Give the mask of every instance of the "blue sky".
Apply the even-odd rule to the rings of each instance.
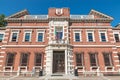
[[[120,24],[120,0],[0,0],[0,14],[5,14],[7,16],[11,15],[15,13],[24,9],[27,9],[30,13],[31,14],[47,14],[48,12],[48,8],[53,7],[61,8],[64,7],[69,7],[70,9],[70,13],[73,14],[79,14],[83,15],[88,14],[91,9],[94,9],[108,15],[113,17],[114,19],[113,23],[112,21],[112,26],[114,26],[118,24],[119,22]]]

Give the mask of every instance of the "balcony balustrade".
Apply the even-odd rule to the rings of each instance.
[[[70,19],[94,19],[94,15],[70,15]]]
[[[52,40],[48,43],[51,44],[61,45],[68,44],[68,41],[66,40]]]
[[[48,15],[27,15],[23,18],[28,19],[48,19]]]

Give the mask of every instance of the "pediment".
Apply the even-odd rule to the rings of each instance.
[[[92,9],[89,14],[90,15],[94,15],[95,18],[106,18],[112,20],[114,19],[112,17],[102,13],[98,11]]]
[[[24,16],[30,14],[27,12],[29,11],[25,9],[25,10],[20,11],[6,18],[20,18]]]

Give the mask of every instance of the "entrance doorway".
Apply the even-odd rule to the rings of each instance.
[[[65,52],[63,51],[53,51],[53,73],[64,73],[65,71]]]

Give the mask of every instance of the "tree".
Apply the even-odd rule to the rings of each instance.
[[[6,23],[7,22],[3,19],[5,19],[5,15],[3,14],[1,14],[0,17],[0,27],[5,27]]]

